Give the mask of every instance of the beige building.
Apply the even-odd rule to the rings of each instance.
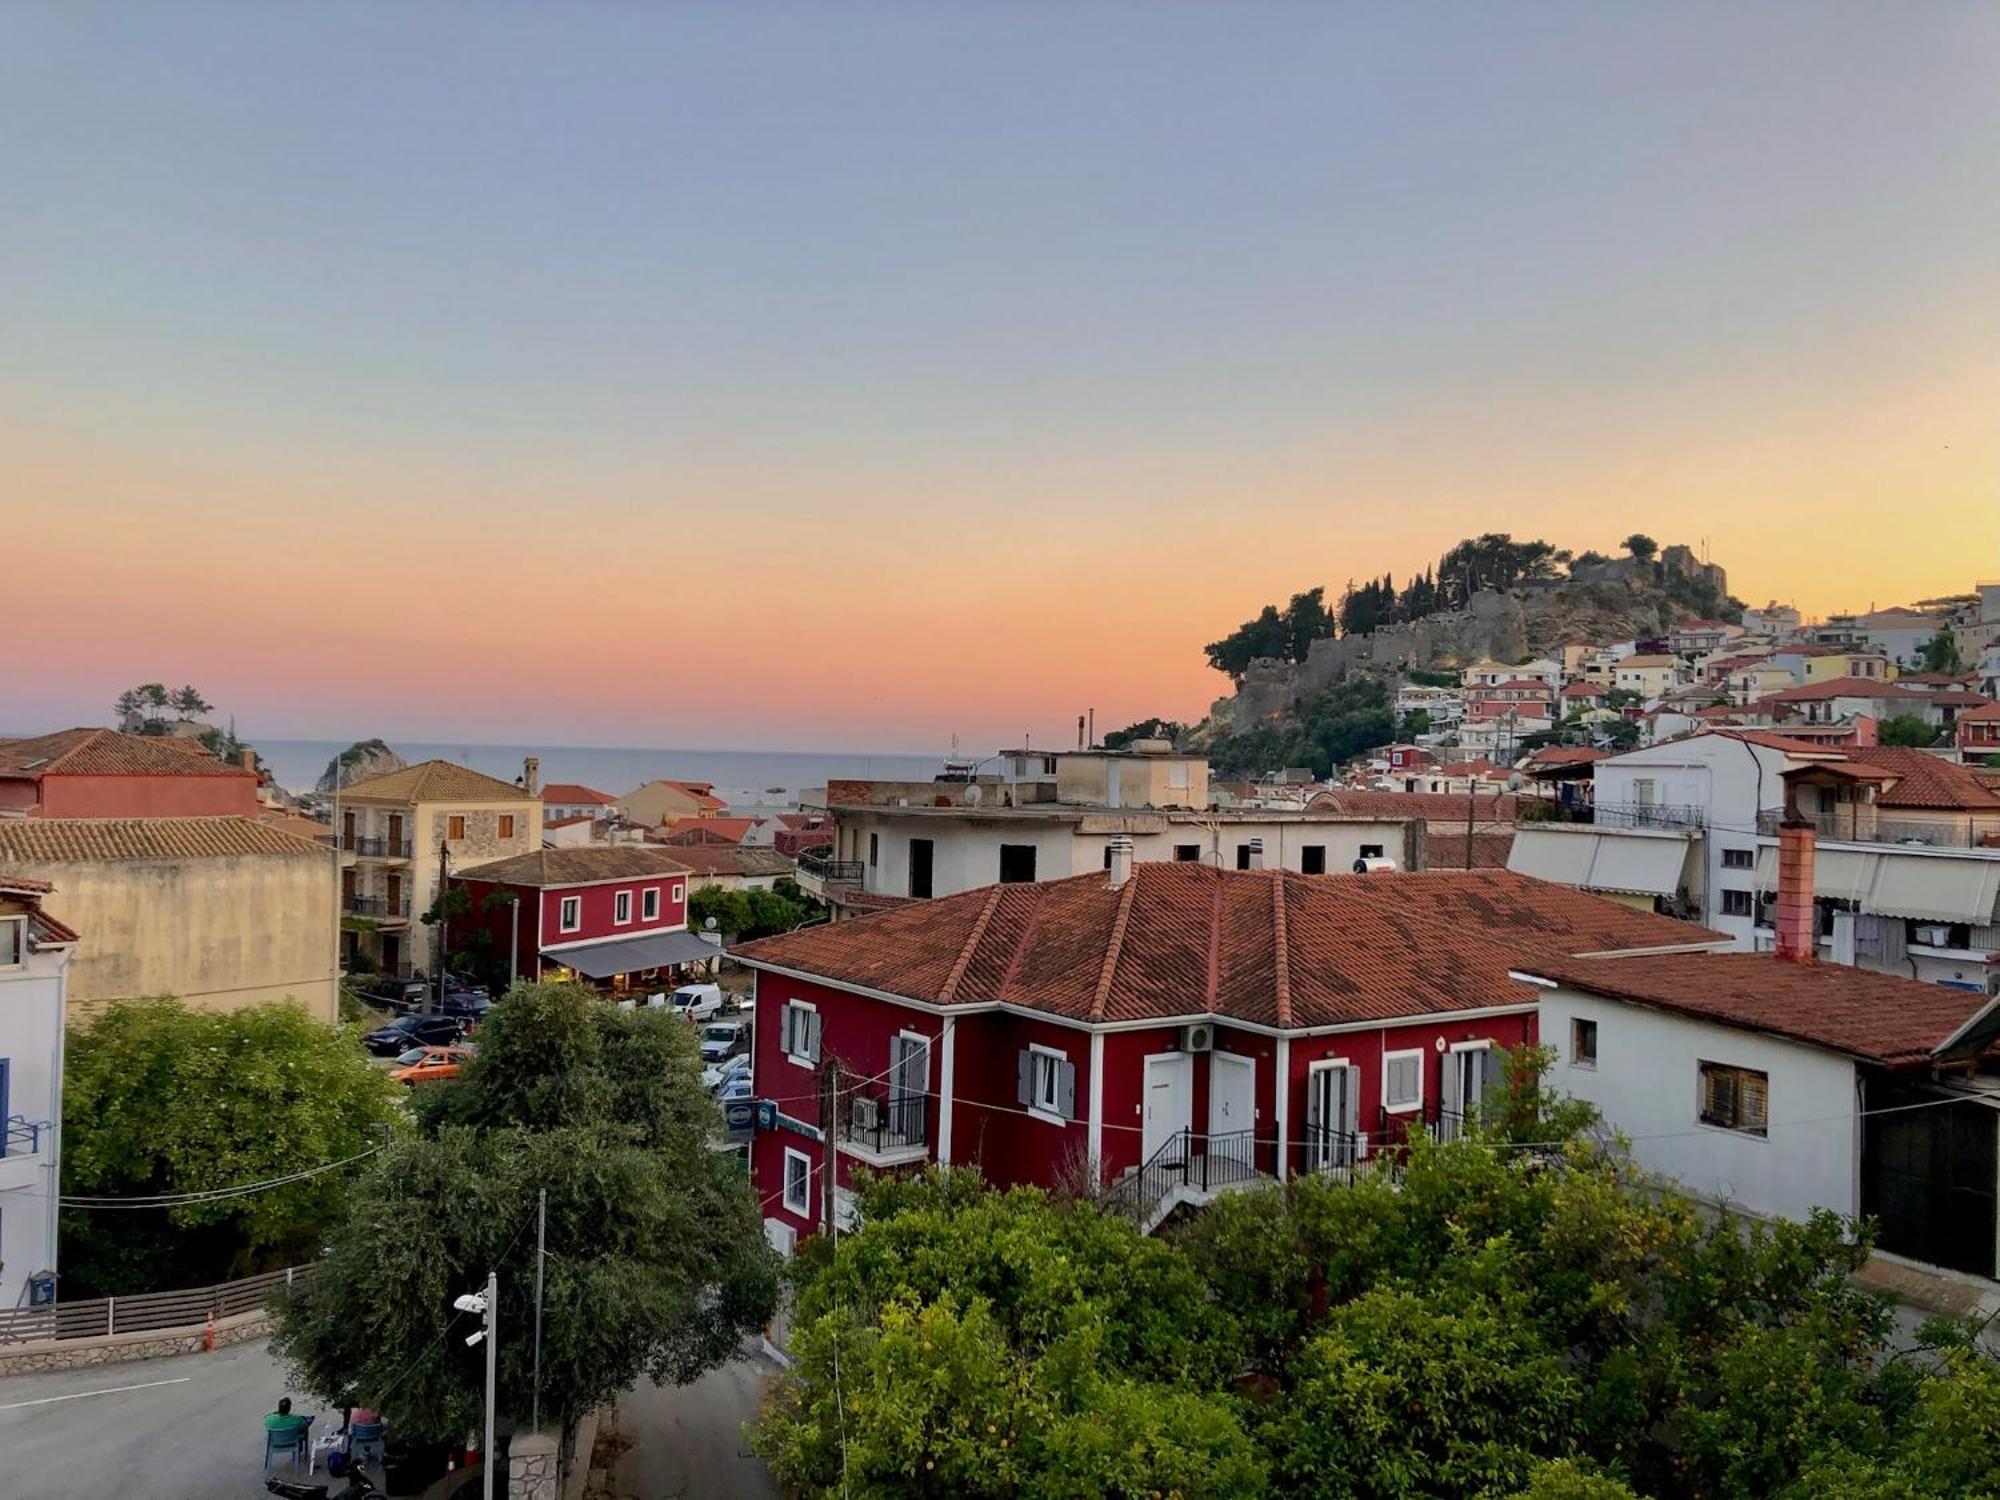
[[[628,821],[648,827],[671,825],[684,819],[714,817],[725,811],[726,803],[714,795],[712,783],[671,780],[654,780],[645,783],[618,799],[617,808]]]
[[[118,998],[172,994],[199,1008],[227,1010],[291,997],[322,1021],[333,1021],[337,1012],[335,851],[325,845],[248,819],[217,816],[184,818],[0,819],[0,871],[53,883],[46,913],[81,935],[68,973],[67,1011],[72,1020]]]
[[[1678,658],[1670,655],[1635,655],[1618,660],[1612,668],[1611,685],[1620,690],[1636,692],[1646,699],[1658,698],[1677,685],[1680,679],[1680,663]]]
[[[521,785],[511,784],[448,761],[434,759],[340,789],[334,803],[341,853],[340,893],[345,960],[386,973],[405,975],[431,969],[431,928],[420,919],[434,901],[445,864],[453,871],[542,848],[543,818],[534,760],[526,762]]]
[[[1140,741],[1123,751],[1095,750],[1058,753],[1055,757],[1056,800],[1060,803],[1108,808],[1206,808],[1209,804],[1209,766],[1204,757],[1174,752],[1166,741]]]

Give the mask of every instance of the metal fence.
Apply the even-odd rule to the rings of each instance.
[[[314,1267],[308,1264],[199,1288],[82,1300],[41,1307],[17,1308],[0,1313],[0,1344],[104,1337],[116,1334],[200,1328],[212,1316],[218,1319],[261,1309],[274,1289],[290,1286],[309,1275]]]

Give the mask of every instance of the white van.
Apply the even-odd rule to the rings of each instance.
[[[704,1021],[720,1014],[723,1008],[723,993],[718,983],[684,985],[674,991],[671,997],[671,1004],[677,1014],[692,1022]]]

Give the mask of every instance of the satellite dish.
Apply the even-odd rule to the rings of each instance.
[[[964,795],[964,802],[966,806],[976,807],[980,805],[983,797],[983,788],[976,783],[967,785]]]

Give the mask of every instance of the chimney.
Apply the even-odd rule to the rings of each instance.
[[[1253,837],[1249,842],[1249,868],[1253,870],[1260,870],[1265,867],[1264,852],[1264,844],[1261,837]]]
[[[257,771],[257,760],[256,753],[252,747],[242,746],[238,750],[238,760],[242,769],[253,772]]]
[[[1793,813],[1781,823],[1779,833],[1775,951],[1781,959],[1808,964],[1816,959],[1815,857],[1816,833],[1812,822]]]
[[[1108,844],[1109,866],[1109,884],[1112,889],[1122,888],[1132,876],[1134,844],[1129,835],[1120,834],[1112,837]]]
[[[539,758],[532,756],[524,757],[524,769],[522,783],[524,791],[531,796],[538,796],[540,791],[539,774]]]

